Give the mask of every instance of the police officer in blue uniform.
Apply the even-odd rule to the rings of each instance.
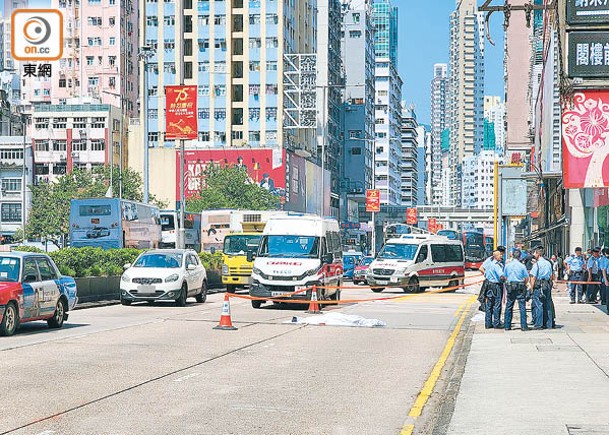
[[[554,328],[554,318],[552,298],[552,280],[553,270],[552,263],[543,256],[543,248],[540,246],[534,250],[534,255],[537,261],[533,266],[530,272],[530,279],[533,290],[533,307],[535,323],[534,329]]]
[[[575,255],[571,256],[565,261],[567,268],[567,272],[569,281],[582,282],[584,278],[585,260],[582,255],[582,248],[578,246],[575,250]],[[577,296],[577,303],[582,303],[583,289],[582,284],[569,284],[569,295],[571,304],[575,303],[576,294]]]
[[[587,280],[590,282],[600,282],[602,277],[602,273],[600,265],[600,247],[596,247],[592,249],[592,254],[588,260],[587,264],[588,278]],[[587,284],[587,303],[595,303],[599,301],[597,299],[600,288],[599,284]]]
[[[501,321],[501,308],[503,292],[503,285],[502,281],[503,271],[503,265],[502,261],[503,253],[497,249],[493,253],[493,258],[486,261],[480,269],[484,275],[486,280],[485,303],[485,326],[487,329],[494,328],[498,329],[503,328]]]
[[[528,331],[526,313],[526,302],[525,298],[526,292],[526,285],[528,281],[528,272],[525,266],[521,262],[521,250],[515,249],[512,255],[512,260],[505,265],[503,276],[506,282],[507,299],[504,322],[505,326],[505,330],[511,330],[511,325],[514,305],[517,300],[518,302],[520,317],[521,331]]]

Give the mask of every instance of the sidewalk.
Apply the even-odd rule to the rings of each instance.
[[[471,347],[447,434],[455,435],[489,434],[530,435],[609,435],[609,317],[604,306],[583,304],[571,305],[563,284],[559,291],[554,290],[557,329],[524,332],[519,329],[518,309],[514,309],[513,330],[485,330],[483,321],[476,323]],[[530,322],[530,310],[526,313]]]

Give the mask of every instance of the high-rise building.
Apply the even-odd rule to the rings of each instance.
[[[418,156],[418,150],[420,141],[424,141],[424,129],[422,133],[423,137],[419,137],[420,131],[414,107],[412,106],[406,108],[405,106],[402,111],[401,140],[401,162],[400,166],[401,186],[401,206],[412,207],[417,206],[418,200],[418,176],[424,177],[424,173],[419,175]]]
[[[493,148],[498,155],[503,155],[505,147],[505,105],[499,96],[484,96],[484,103],[485,135],[485,144],[484,149],[488,149],[486,138],[490,136],[487,134],[491,132],[487,129],[493,129],[495,147]]]
[[[317,0],[317,105],[318,111],[317,134],[317,152],[321,166],[330,171],[331,175],[330,205],[333,215],[337,215],[340,204],[340,170],[343,145],[341,121],[344,83],[344,71],[341,54],[341,26],[334,24],[342,21],[342,13],[340,0]]]
[[[286,2],[278,0],[231,0],[223,1],[146,2],[140,22],[141,45],[152,48],[154,54],[148,61],[147,74],[142,74],[141,86],[148,89],[148,110],[132,128],[132,135],[138,143],[147,142],[150,148],[150,174],[166,171],[173,157],[172,176],[175,172],[175,141],[165,139],[165,86],[180,84],[181,76],[185,85],[197,85],[198,139],[186,141],[186,148],[213,149],[243,148],[247,150],[265,149],[272,150],[277,158],[272,164],[282,166],[281,150],[299,151],[308,159],[320,161],[315,137],[320,108],[308,118],[299,117],[300,104],[309,104],[315,110],[315,75],[311,81],[300,72],[316,70],[316,34],[318,14],[313,0]],[[176,197],[176,177],[155,177],[151,175],[150,191],[173,204]],[[298,99],[305,86],[309,91],[306,102]],[[146,120],[148,131],[147,137],[135,138],[141,134]],[[134,156],[135,167],[140,168],[142,156]],[[181,36],[185,43],[180,46]]]
[[[432,136],[429,125],[418,125],[417,130],[418,145],[417,152],[417,205],[421,206],[430,204],[431,193],[431,182],[430,178],[431,170],[431,156]]]
[[[370,219],[365,211],[365,190],[373,187],[374,156],[373,151],[375,132],[375,77],[374,30],[372,20],[371,0],[356,0],[343,3],[343,37],[341,46],[343,63],[345,69],[344,114],[343,128],[344,143],[342,177],[344,187],[343,192],[344,196],[343,203],[347,203],[347,200],[357,200],[360,220],[367,223]]]
[[[477,5],[475,0],[462,0],[457,3],[457,7],[450,17],[449,75],[450,103],[448,110],[449,114],[450,142],[451,194],[449,200],[451,205],[461,206],[460,168],[464,158],[474,156],[482,150],[484,137],[483,114],[484,80],[484,54],[483,21],[482,13],[477,11]]]
[[[497,158],[494,150],[484,150],[476,155],[467,157],[463,160],[462,169],[462,198],[463,200],[462,207],[467,208],[492,209],[494,205],[494,164]]]
[[[431,169],[430,174],[431,196],[429,199],[432,205],[440,205],[442,201],[441,187],[442,169],[441,134],[447,128],[448,86],[448,77],[447,73],[448,65],[443,63],[433,65],[434,75],[431,84],[431,136],[432,140],[431,151]]]
[[[375,187],[381,191],[381,203],[389,205],[402,205],[400,168],[401,162],[401,95],[402,81],[397,71],[397,15],[398,11],[396,6],[392,6],[390,0],[373,0],[373,21],[375,28],[375,107],[376,129],[375,151]]]

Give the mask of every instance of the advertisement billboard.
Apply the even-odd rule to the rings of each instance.
[[[323,190],[326,197],[324,202],[325,208],[323,211],[321,206],[322,200],[322,192],[320,185],[322,180],[321,171],[321,167],[291,152],[287,152],[285,156],[286,163],[285,168],[286,178],[285,195],[286,201],[284,206],[284,210],[290,211],[312,213],[326,216],[330,215],[330,199],[331,175],[330,171],[326,170],[323,179],[325,186]]]
[[[285,196],[286,176],[284,161],[284,151],[277,149],[240,149],[218,149],[190,150],[185,152],[184,190],[186,199],[197,196],[204,185],[205,171],[208,165],[212,164],[220,166],[233,166],[240,167],[246,170],[251,181],[280,196]],[[179,165],[180,161],[179,153],[176,153],[176,174],[177,178],[176,187],[176,198],[179,199],[180,195]]]
[[[187,86],[181,85],[175,86],[165,86],[166,106],[166,131],[165,138],[169,140],[180,139],[198,139],[197,112],[197,85],[191,85]]]
[[[380,190],[374,189],[367,189],[366,192],[366,212],[380,212]]]
[[[409,225],[415,225],[418,223],[418,219],[417,210],[416,208],[407,208],[406,215],[406,223]]]
[[[563,158],[563,182],[565,188],[597,188],[609,186],[609,166],[606,159],[609,154],[609,146],[606,139],[609,134],[609,90],[588,90],[574,94],[572,106],[563,107],[562,124]]]

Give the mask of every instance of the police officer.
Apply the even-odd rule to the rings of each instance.
[[[554,318],[552,296],[552,279],[553,271],[551,262],[543,257],[543,248],[540,246],[534,250],[534,254],[536,261],[530,272],[531,278],[531,285],[533,289],[533,307],[535,323],[534,329],[554,328]]]
[[[528,281],[528,272],[525,266],[520,262],[521,256],[521,250],[515,249],[512,255],[512,260],[505,265],[503,276],[506,282],[507,299],[504,322],[505,326],[505,330],[511,330],[511,323],[514,305],[517,299],[519,308],[521,331],[528,331],[526,315],[526,302],[525,298],[526,290],[526,285]]]
[[[600,258],[599,263],[601,271],[602,277],[603,277],[601,287],[601,305],[609,305],[609,278],[607,269],[609,268],[609,248],[604,248],[602,252],[603,255]]]
[[[591,283],[587,285],[587,291],[586,295],[588,303],[594,303],[598,302],[597,298],[599,290],[599,284],[593,284],[592,282],[599,282],[602,276],[600,261],[600,247],[596,247],[592,249],[592,253],[587,263],[587,268],[588,272],[587,281],[591,282]]]
[[[498,329],[503,328],[501,321],[501,308],[503,292],[502,276],[503,274],[503,262],[502,264],[503,253],[497,249],[493,253],[493,258],[486,261],[480,269],[484,274],[486,281],[485,290],[485,326],[487,329],[494,328]]]
[[[584,277],[585,260],[582,255],[582,248],[578,246],[575,250],[575,255],[568,257],[565,263],[567,267],[567,272],[569,279],[569,281],[582,282]],[[577,294],[577,303],[582,303],[583,289],[582,284],[569,284],[569,295],[571,304],[575,303],[576,297]]]

